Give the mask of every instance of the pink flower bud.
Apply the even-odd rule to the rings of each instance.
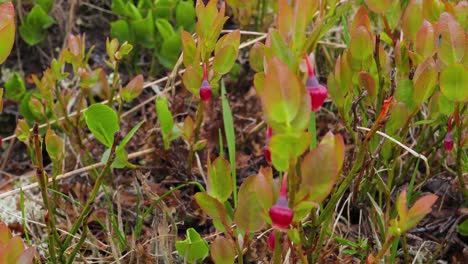
[[[281,230],[287,230],[293,219],[294,214],[292,209],[288,206],[288,200],[286,196],[286,174],[283,178],[280,194],[280,196],[277,202],[274,206],[270,208],[269,213],[274,228]]]
[[[451,152],[453,148],[454,144],[454,142],[452,138],[452,134],[449,130],[446,135],[443,142],[444,148],[446,152]]]
[[[319,84],[317,79],[314,73],[313,68],[311,64],[308,56],[305,56],[306,61],[308,69],[308,78],[306,82],[306,88],[309,94],[311,101],[311,110],[315,112],[318,111],[323,104],[328,94],[327,88],[324,86]]]
[[[268,248],[272,251],[274,251],[275,245],[275,232],[274,230],[269,234],[268,241]]]
[[[273,133],[273,131],[271,127],[268,127],[267,130],[267,138],[270,139],[272,137]]]
[[[208,76],[206,62],[203,66],[203,80],[200,88],[199,95],[201,99],[203,102],[207,102],[211,99],[212,95],[212,89],[208,81]]]
[[[265,161],[266,159],[267,163],[271,164],[272,160],[271,159],[271,151],[269,149],[268,145],[265,145],[263,149],[264,153]]]
[[[202,84],[201,85],[199,93],[200,97],[203,102],[207,102],[211,99],[212,95],[212,89],[210,85],[207,80],[203,80]]]

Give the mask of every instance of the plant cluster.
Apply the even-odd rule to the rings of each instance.
[[[209,254],[215,263],[243,263],[252,244],[260,240],[257,232],[264,232],[273,263],[281,263],[288,258],[304,263],[316,263],[325,254],[322,246],[327,238],[345,247],[345,253],[367,263],[395,262],[399,248],[403,248],[405,262],[410,262],[406,234],[428,215],[439,196],[423,193],[423,185],[437,169],[430,164],[451,158],[453,162],[444,166],[457,177],[458,187],[465,200],[468,196],[463,175],[468,165],[466,150],[468,75],[466,2],[364,0],[356,6],[352,1],[279,0],[272,4],[265,1],[226,1],[241,26],[252,23],[253,5],[263,12],[257,24],[262,24],[269,5],[277,17],[265,35],[265,43],[257,41],[249,51],[248,61],[253,73],[253,85],[264,119],[256,132],[267,130],[263,152],[266,166],[250,169],[257,172],[242,179],[237,171],[236,128],[223,77],[233,69],[240,54],[242,30],[224,30],[227,19],[225,3],[214,0],[197,2],[174,0],[146,1],[112,0],[112,11],[120,17],[111,24],[111,35],[116,38],[106,40],[106,67],[93,68],[88,64],[95,47],[87,48],[85,35],[69,35],[66,46],[42,74],[31,76],[35,89],[28,89],[20,74],[15,73],[0,90],[0,96],[18,103],[20,116],[14,135],[25,144],[31,160],[47,217],[46,223],[48,260],[53,263],[72,263],[87,253],[82,250],[89,234],[88,224],[102,189],[111,213],[115,204],[108,193],[116,168],[139,172],[146,169],[139,163],[132,163],[126,149],[146,120],[140,120],[124,135],[122,127],[125,108],[141,96],[145,87],[143,75],[129,77],[120,73],[123,61],[137,57],[142,48],[151,49],[158,62],[167,68],[175,68],[165,85],[175,90],[176,62],[181,57],[180,83],[188,92],[188,110],[181,114],[174,111],[175,100],[166,92],[153,87],[157,93],[151,100],[158,124],[154,130],[161,138],[145,153],[158,152],[168,154],[182,145],[187,156],[185,167],[186,182],[151,201],[151,205],[136,213],[136,225],[128,228],[134,237],[140,237],[146,219],[156,206],[165,217],[172,218],[159,204],[163,198],[181,188],[194,184],[200,191],[192,195],[199,207],[211,220],[218,235],[208,243],[195,227],[186,228],[186,239],[175,242],[175,248],[185,263],[202,262]],[[68,226],[67,234],[63,235],[58,227],[60,222],[69,221],[62,211],[61,202],[72,199],[59,191],[59,176],[63,176],[68,158],[88,168],[90,189],[83,205],[77,205],[77,216]],[[368,224],[375,234],[372,239],[360,237],[355,241],[335,235],[332,219],[340,217],[337,211],[346,195],[349,203],[367,205]],[[18,30],[30,45],[40,42],[52,20],[46,17],[54,2],[39,0]],[[0,224],[0,257],[31,263],[35,253],[34,246],[26,249],[20,237],[14,237],[4,224]],[[15,36],[14,9],[11,3],[0,4],[0,64],[5,61],[13,46]],[[113,246],[122,252],[131,250],[121,223],[113,213],[106,217],[111,224],[99,223]],[[344,45],[333,62],[327,50],[318,51],[322,40],[341,20]],[[220,110],[223,123],[216,151],[208,147],[208,139],[203,137],[201,125]],[[317,119],[326,111],[336,114],[344,128],[327,131],[317,129]],[[89,150],[89,142],[99,143],[96,150]],[[466,221],[458,227],[461,235],[466,229]],[[45,168],[45,157],[50,158],[51,168]],[[196,180],[198,173],[203,177],[204,185]],[[318,78],[325,72],[329,72],[327,78]],[[355,14],[348,22],[346,16],[351,13]]]

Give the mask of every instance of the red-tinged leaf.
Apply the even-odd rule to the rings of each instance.
[[[195,41],[190,33],[182,30],[181,33],[181,37],[183,48],[183,62],[186,68],[187,67],[196,63],[198,63],[198,59],[196,56],[196,45]]]
[[[23,251],[19,257],[16,262],[16,264],[32,264],[34,258],[37,254],[36,248],[33,246],[31,247],[30,247],[24,251]]]
[[[395,102],[391,108],[391,115],[390,115],[385,127],[386,133],[390,135],[395,135],[400,128],[401,130],[401,124],[409,118],[410,113],[407,106],[404,103],[400,102]]]
[[[455,11],[456,19],[461,25],[464,29],[468,28],[468,1],[460,1],[455,8]]]
[[[274,204],[277,199],[274,189],[274,185],[273,181],[272,170],[271,168],[261,168],[257,175],[256,174],[255,179],[256,193],[259,203],[263,209],[268,210]]]
[[[0,223],[0,247],[7,243],[12,237],[12,234],[10,230],[5,223],[1,222]]]
[[[440,75],[440,80],[439,80],[441,92],[449,99],[453,101],[462,102],[466,102],[468,99],[468,67],[465,66],[459,63],[454,63],[444,68]]]
[[[334,74],[330,73],[327,79],[327,86],[330,97],[335,105],[340,109],[344,107],[345,98],[345,94],[342,90]]]
[[[465,33],[463,29],[459,23],[455,19],[451,14],[445,12],[441,14],[441,15],[436,28],[437,35],[441,35],[440,45],[438,54],[440,59],[447,65],[451,64],[455,62],[460,62],[464,56],[465,50]]]
[[[429,112],[429,118],[434,120],[436,119],[441,115],[449,116],[454,112],[455,108],[455,103],[447,98],[446,96],[439,91],[435,93],[434,93],[429,102],[428,108]]]
[[[369,31],[363,26],[360,26],[352,32],[351,35],[350,46],[350,50],[351,54],[355,59],[364,60],[371,56],[373,52],[374,48],[374,41]]]
[[[335,72],[335,76],[338,83],[343,93],[343,97],[345,92],[351,89],[352,85],[350,85],[351,83],[352,75],[352,71],[349,65],[347,53],[343,53],[341,58],[340,56],[336,63]]]
[[[249,64],[252,69],[257,72],[259,72],[263,71],[264,50],[264,45],[260,42],[256,42],[250,50],[249,55]]]
[[[374,12],[377,13],[383,13],[388,10],[392,3],[392,0],[365,0],[366,5]]]
[[[400,40],[397,40],[395,47],[395,62],[400,76],[404,76],[408,74],[409,72],[408,47],[407,49],[405,42],[400,42]]]
[[[296,0],[294,6],[294,19],[293,24],[294,44],[297,49],[301,50],[305,40],[306,34],[303,33],[306,32],[307,22],[308,18],[307,17],[307,0]]]
[[[372,75],[367,72],[363,71],[361,71],[360,73],[359,71],[358,79],[359,87],[360,89],[364,88],[368,93],[371,99],[373,100],[375,99],[377,95],[376,84],[375,80],[372,76]]]
[[[264,87],[261,96],[262,107],[268,121],[283,124],[287,126],[291,123],[296,116],[299,110],[302,97],[306,92],[303,82],[288,68],[289,67],[277,58],[272,58],[268,63],[268,67],[264,82]],[[274,127],[271,127],[275,130],[278,130]]]
[[[222,237],[217,237],[212,243],[210,249],[212,260],[217,264],[229,264],[234,263],[235,259],[236,252],[235,251],[234,241],[228,238]]]
[[[14,236],[13,238],[9,240],[7,244],[2,248],[0,250],[0,263],[16,263],[17,260],[25,249],[23,239],[19,236]]]
[[[129,102],[138,97],[141,93],[143,89],[144,79],[143,81],[143,76],[140,74],[133,78],[125,87],[121,89],[120,94],[124,101]]]
[[[414,39],[418,30],[421,26],[423,21],[422,6],[420,2],[415,0],[411,0],[411,1],[406,8],[401,21],[403,31],[406,37],[411,40],[415,40]]]
[[[215,54],[216,54],[221,51],[224,47],[228,46],[232,46],[233,47],[237,50],[237,47],[239,47],[240,41],[240,31],[238,30],[236,30],[232,32],[225,35],[218,40],[216,44],[215,50]]]
[[[317,10],[319,2],[320,1],[312,0],[306,0],[306,6],[305,4],[306,10],[306,18],[307,16],[306,24],[309,24],[311,21],[314,15]]]
[[[215,219],[225,219],[226,215],[226,211],[224,207],[220,201],[204,192],[197,192],[194,197],[197,203],[200,207],[206,214]]]
[[[423,14],[425,18],[431,22],[434,22],[438,20],[441,13],[443,9],[443,5],[441,1],[437,0],[423,0],[423,5],[422,3],[423,9]]]
[[[45,139],[47,152],[52,160],[55,161],[60,161],[63,157],[64,144],[62,139],[58,136],[57,136],[53,130],[49,129],[46,133]]]
[[[432,56],[435,50],[435,36],[434,29],[431,23],[426,20],[424,20],[422,25],[421,27],[418,31],[416,35],[416,52],[424,58],[424,59],[430,56]]]
[[[263,90],[265,77],[265,73],[263,72],[259,72],[254,75],[254,86],[257,94],[260,95],[262,94]]]
[[[437,80],[437,71],[435,62],[433,58],[429,57],[421,64],[417,68],[414,74],[413,80],[414,86],[414,91],[413,96],[414,102],[418,105],[420,105],[426,101],[432,94],[436,84]]]
[[[75,57],[80,58],[81,58],[83,50],[82,48],[81,37],[78,35],[75,36],[75,35],[70,34],[68,37],[68,42],[67,40],[68,45],[68,49]]]
[[[229,72],[233,66],[237,58],[237,51],[235,47],[233,46],[226,46],[219,51],[215,56],[213,63],[213,70],[214,70],[220,74],[225,74]]]
[[[217,199],[223,203],[229,198],[232,192],[231,169],[229,162],[222,157],[218,157],[213,163],[209,165],[208,170],[208,174],[207,193],[211,196]]]
[[[294,19],[293,14],[293,10],[291,6],[289,4],[287,0],[279,0],[278,3],[278,7],[277,26],[278,30],[282,37],[286,40],[290,39],[292,37],[293,23]]]
[[[396,204],[396,208],[399,216],[400,222],[406,222],[408,218],[407,198],[407,193],[406,189],[405,189],[401,191],[397,199]]]
[[[317,147],[306,155],[301,164],[301,171],[302,179],[300,188],[308,191],[310,195],[309,201],[320,202],[327,197],[333,186],[337,178],[343,164],[344,158],[344,142],[340,134],[334,135],[330,132],[328,132]]]
[[[234,221],[238,227],[245,231],[254,232],[260,229],[265,223],[264,219],[268,218],[266,210],[262,209],[257,196],[257,188],[255,179],[256,175],[252,175],[245,179],[239,189],[238,200],[238,205],[234,215]]]
[[[188,66],[182,77],[183,85],[184,83],[185,88],[193,94],[198,96],[200,86],[202,82],[202,75],[192,66]]]
[[[356,30],[359,26],[363,26],[368,30],[372,29],[371,28],[370,20],[368,14],[367,10],[364,6],[360,6],[360,7],[355,15],[351,25],[350,31],[352,31]]]
[[[0,66],[4,62],[10,53],[14,44],[15,34],[14,10],[14,5],[10,2],[0,4],[0,40],[1,38],[0,45]]]
[[[438,198],[438,196],[433,194],[429,194],[422,197],[417,200],[413,206],[409,209],[407,217],[407,221],[400,221],[400,227],[403,233],[404,232],[405,232],[416,226],[427,214],[431,212],[431,208]]]

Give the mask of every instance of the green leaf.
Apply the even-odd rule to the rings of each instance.
[[[438,55],[441,61],[447,65],[451,64],[455,62],[460,62],[464,56],[465,50],[465,42],[467,41],[465,38],[465,32],[459,23],[453,17],[453,16],[446,12],[445,12],[440,15],[438,26],[438,33],[441,37],[439,50]]]
[[[133,78],[125,87],[121,89],[120,94],[123,100],[127,102],[129,102],[138,97],[141,93],[143,89],[143,76],[140,74]]]
[[[56,162],[60,161],[63,157],[64,150],[64,146],[63,141],[60,137],[56,135],[54,131],[49,129],[46,133],[45,139],[46,147],[47,152],[52,160]]]
[[[226,215],[226,211],[223,205],[218,199],[214,198],[206,193],[204,192],[197,192],[194,197],[197,203],[204,212],[211,217],[215,219],[225,219]]]
[[[435,36],[434,29],[431,23],[426,20],[424,20],[422,25],[420,29],[418,31],[416,35],[416,52],[424,58],[426,58],[430,56],[434,53],[435,49]]]
[[[468,236],[468,219],[465,219],[462,223],[457,226],[457,232],[463,236]]]
[[[54,0],[34,0],[34,2],[35,2],[40,6],[41,6],[46,13],[49,13],[52,9],[54,2]]]
[[[256,42],[252,47],[250,50],[249,55],[249,64],[252,69],[257,72],[259,72],[263,71],[264,49],[264,45],[259,42]]]
[[[186,239],[182,241],[177,241],[175,245],[176,248],[181,257],[189,263],[195,263],[202,260],[208,256],[209,249],[208,244],[205,240],[201,238],[200,234],[193,228],[189,228],[186,232]]]
[[[289,167],[290,160],[295,160],[303,153],[304,153],[309,146],[311,141],[311,134],[304,132],[294,132],[296,133],[280,134],[278,133],[273,135],[270,139],[269,146],[271,152],[272,158],[272,162],[275,168],[279,171],[287,171]]]
[[[155,24],[157,29],[161,36],[163,40],[167,40],[173,36],[175,34],[174,29],[173,29],[171,24],[165,19],[156,19]]]
[[[198,63],[197,58],[195,58],[196,54],[196,44],[191,34],[186,31],[181,31],[181,37],[183,48],[183,62],[186,67],[195,63]]]
[[[19,31],[21,36],[26,43],[32,46],[43,41],[46,37],[47,33],[46,29],[48,28],[55,22],[53,18],[47,15],[47,13],[43,10],[41,6],[36,5],[28,14],[24,20],[23,24],[19,27]]]
[[[29,138],[30,138],[31,134],[30,128],[27,122],[23,119],[19,119],[16,127],[15,134],[20,141],[26,143]]]
[[[196,69],[192,66],[188,66],[182,77],[183,83],[186,89],[190,92],[195,95],[198,95],[199,89],[203,78]]]
[[[267,48],[265,48],[265,54],[267,55],[267,59],[271,59],[272,57],[276,57],[288,66],[291,71],[295,71],[297,65],[297,61],[294,55],[287,45],[285,41],[278,31],[274,29],[270,29],[269,36],[270,43],[267,42]]]
[[[193,1],[182,1],[180,2],[179,2],[176,8],[176,22],[178,26],[182,26],[184,30],[186,30],[190,32],[193,32],[195,25],[196,16]]]
[[[300,108],[302,97],[307,96],[303,82],[279,59],[275,57],[268,62],[268,70],[265,76],[263,91],[261,95],[261,99],[262,105],[266,118],[274,130],[279,131],[284,130],[284,126],[289,126],[296,116]]]
[[[237,192],[236,169],[236,155],[235,134],[234,123],[232,113],[228,100],[226,96],[226,91],[224,83],[224,79],[221,82],[221,93],[222,107],[223,121],[226,140],[227,142],[229,158],[231,166],[232,186],[234,205],[237,206]]]
[[[113,109],[106,105],[100,104],[94,104],[87,109],[84,113],[85,120],[88,127],[94,136],[103,144],[110,149],[114,141],[114,135],[119,129],[119,124],[117,115]]]
[[[143,18],[142,15],[138,9],[133,3],[133,1],[126,1],[124,12],[124,15],[131,19],[132,20],[139,20]],[[151,22],[152,23],[153,23],[152,19]],[[149,13],[151,13],[150,11]]]
[[[231,168],[229,162],[222,157],[218,157],[213,163],[208,165],[207,193],[211,196],[217,199],[222,202],[225,202],[230,196],[233,190],[232,187],[232,183]]]
[[[121,43],[127,41],[132,42],[133,44],[134,40],[133,34],[131,31],[128,23],[124,20],[116,20],[118,21],[111,22],[111,30],[110,28],[112,38],[117,38]]]
[[[366,5],[370,8],[369,9],[376,13],[383,13],[391,6],[392,2],[392,0],[365,0]]]
[[[408,39],[413,40],[416,36],[417,31],[418,31],[422,24],[423,20],[422,5],[421,1],[411,0],[407,7],[406,8],[401,21],[402,27],[402,29],[405,35]]]
[[[468,100],[468,71],[466,67],[459,63],[455,63],[448,66],[442,70],[439,81],[440,85],[441,92],[449,99],[454,101],[463,102]]]
[[[257,176],[253,175],[244,180],[244,181],[240,187],[238,197],[238,205],[234,215],[234,221],[238,227],[245,231],[254,232],[260,229],[264,225],[265,221],[262,215],[266,217],[266,210],[262,209],[262,207],[259,201],[257,193],[257,187],[255,177]]]
[[[130,27],[132,32],[134,32],[135,38],[135,42],[140,43],[143,47],[148,48],[154,48],[156,44],[155,37],[155,28],[153,19],[152,14],[152,12],[148,12],[147,18],[130,21]]]
[[[161,50],[157,53],[157,56],[160,63],[165,67],[169,69],[172,69],[175,65],[181,53],[182,45],[180,36],[178,34],[174,34],[168,39],[162,42]]]
[[[224,74],[228,73],[234,64],[237,58],[237,54],[236,49],[232,46],[225,46],[220,52],[216,54],[213,63],[213,69],[220,74]]]
[[[398,84],[398,85],[395,92],[395,96],[397,100],[404,103],[410,112],[411,112],[416,108],[416,104],[413,98],[414,88],[413,83],[411,80],[407,79],[402,79]]]
[[[333,186],[343,165],[344,159],[344,144],[342,136],[340,134],[334,135],[330,132],[328,132],[317,147],[306,155],[301,164],[301,176],[302,174],[301,188],[308,190],[310,196],[309,200],[316,202],[320,202],[327,197]]]
[[[116,14],[117,15],[124,16],[126,13],[125,0],[113,0],[111,4],[111,8],[112,12]]]
[[[413,100],[417,105],[420,105],[426,101],[432,94],[436,84],[437,78],[437,73],[435,61],[430,57],[423,62],[419,65],[414,74],[413,81],[414,85]]]
[[[23,78],[22,78],[16,71],[6,83],[5,82],[6,97],[13,100],[17,101],[21,101],[25,94],[26,88]]]
[[[234,263],[236,254],[235,249],[234,243],[231,239],[219,236],[212,242],[211,247],[211,256],[215,264],[230,264]]]
[[[374,47],[374,40],[373,40],[370,32],[363,26],[359,26],[359,27],[351,32],[350,51],[353,57],[360,60],[364,60],[368,58],[372,55]]]
[[[128,166],[128,154],[125,149],[125,147],[137,131],[145,121],[141,120],[137,125],[132,128],[119,144],[116,148],[115,153],[115,159],[111,165],[112,168],[123,168]],[[105,152],[107,152],[107,158],[103,158],[102,162],[106,162],[110,153],[110,149],[109,149]],[[103,157],[105,156],[104,154]]]
[[[1,38],[0,45],[0,66],[4,62],[10,53],[12,49],[14,43],[15,37],[15,32],[14,11],[14,7],[11,2],[7,2],[0,5],[0,40]]]
[[[161,129],[163,136],[168,143],[168,138],[173,129],[174,124],[173,117],[169,109],[167,98],[160,96],[158,96],[156,100],[156,110],[158,117]],[[165,148],[168,149],[169,146],[165,144]]]

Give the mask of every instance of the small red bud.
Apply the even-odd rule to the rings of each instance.
[[[269,234],[268,241],[268,248],[272,251],[274,250],[275,246],[275,232],[274,230]]]
[[[446,135],[443,142],[444,148],[446,152],[451,152],[453,148],[454,144],[454,142],[452,138],[452,134],[449,130]]]
[[[2,137],[0,135],[0,149],[2,146],[3,141],[2,143]]]
[[[272,137],[273,133],[273,131],[271,127],[268,127],[267,132],[267,137],[268,139]]]
[[[270,208],[269,213],[274,228],[281,230],[287,230],[293,219],[294,214],[293,209],[289,208],[288,201],[286,194],[286,174],[283,178],[280,194],[280,196],[277,202],[274,206]]]
[[[328,93],[327,88],[324,86],[319,84],[314,72],[310,59],[306,54],[305,58],[308,70],[308,78],[306,82],[306,88],[309,94],[311,101],[311,110],[315,112],[319,110],[327,97]]]
[[[199,93],[200,97],[203,102],[207,102],[211,99],[212,95],[212,89],[210,85],[206,79],[202,82]]]
[[[318,83],[315,77],[312,78],[315,79],[315,83],[317,83],[317,86],[308,86],[309,82],[313,83],[313,81],[309,81],[310,77],[309,78],[306,87],[310,97],[311,101],[311,110],[315,112],[316,112],[320,109],[324,102],[327,97],[328,93],[327,88],[319,84]]]
[[[266,159],[267,163],[271,164],[272,160],[271,159],[271,151],[269,149],[268,145],[265,145],[263,149],[264,153],[265,161]]]

